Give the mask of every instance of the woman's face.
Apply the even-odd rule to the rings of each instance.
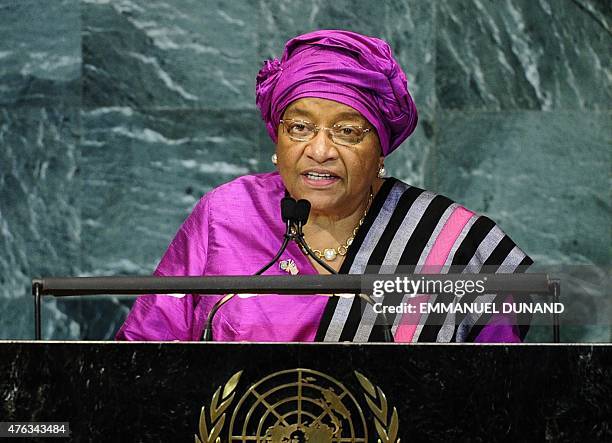
[[[379,168],[383,162],[379,140],[374,127],[355,109],[334,101],[316,98],[303,98],[291,103],[285,111],[282,118],[306,121],[321,127],[332,127],[337,124],[348,124],[371,129],[359,144],[349,146],[336,144],[331,139],[328,131],[320,130],[313,139],[306,141],[295,141],[290,138],[284,126],[280,124],[278,130],[277,154],[278,160],[277,167],[288,191],[295,199],[306,199],[310,201],[313,212],[336,218],[341,218],[351,215],[367,200],[371,187],[376,179]]]

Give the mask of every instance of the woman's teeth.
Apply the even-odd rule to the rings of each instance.
[[[310,172],[305,174],[309,179],[314,180],[329,180],[335,178],[336,178],[336,176],[329,174],[318,173],[312,172]]]

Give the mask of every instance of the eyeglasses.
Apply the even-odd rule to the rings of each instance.
[[[311,140],[317,135],[320,130],[325,130],[333,142],[339,145],[352,146],[359,144],[371,130],[370,128],[364,128],[360,126],[347,124],[337,124],[330,128],[318,126],[310,122],[300,120],[288,119],[284,119],[279,121],[284,127],[290,139],[294,141],[298,141],[302,142]]]

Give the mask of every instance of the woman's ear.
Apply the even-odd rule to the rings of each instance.
[[[377,177],[380,178],[384,178],[386,175],[386,170],[384,166],[384,161],[385,157],[381,155],[379,158],[378,164]]]

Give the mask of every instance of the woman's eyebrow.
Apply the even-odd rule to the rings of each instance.
[[[360,113],[349,111],[338,113],[335,117],[336,120],[343,119],[353,119],[358,120],[362,122],[364,122],[364,118]]]
[[[361,114],[357,112],[349,111],[345,111],[340,113],[339,113],[334,116],[334,120],[349,119],[353,119],[358,120],[362,123],[365,123],[365,120]],[[286,116],[297,115],[301,115],[312,118],[317,114],[302,108],[296,107],[291,109],[286,112]]]
[[[286,115],[303,115],[309,117],[313,117],[313,114],[307,110],[297,107],[296,107],[288,110],[287,109]]]

